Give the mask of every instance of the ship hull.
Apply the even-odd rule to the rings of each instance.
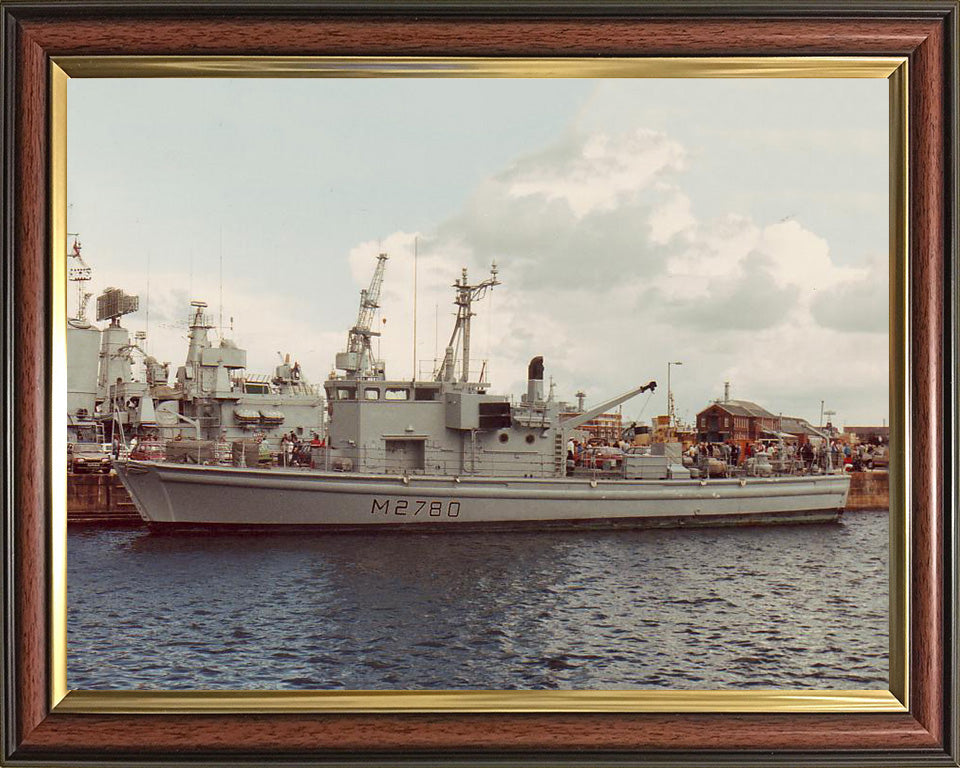
[[[267,470],[181,465],[165,463],[128,461],[117,463],[117,471],[143,518],[155,530],[223,529],[228,530],[283,530],[461,532],[478,530],[679,527],[832,522],[840,519],[849,488],[849,478],[839,475],[766,478],[691,480],[640,480],[491,478],[366,475],[295,470]]]

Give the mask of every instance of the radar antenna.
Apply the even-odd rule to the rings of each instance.
[[[445,351],[444,359],[436,376],[436,381],[453,381],[454,373],[457,347],[462,348],[461,382],[468,383],[470,364],[470,318],[474,316],[471,310],[472,302],[483,298],[488,289],[500,284],[497,278],[498,270],[495,260],[491,266],[491,277],[473,286],[469,285],[466,267],[462,271],[462,278],[453,284],[456,294],[454,301],[458,308],[454,329]]]
[[[361,290],[359,310],[356,324],[349,330],[346,351],[337,355],[336,367],[346,373],[349,378],[382,378],[384,374],[384,364],[377,360],[372,347],[371,338],[381,334],[372,328],[375,312],[378,308],[386,261],[388,257],[386,253],[380,253],[377,258],[378,262],[368,288]]]
[[[97,321],[109,320],[111,327],[119,327],[119,317],[138,311],[139,305],[137,296],[127,294],[119,288],[107,287],[97,299]]]

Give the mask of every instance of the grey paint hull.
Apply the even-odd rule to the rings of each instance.
[[[849,478],[841,475],[768,478],[693,480],[628,480],[546,479],[361,475],[297,470],[261,470],[128,461],[118,463],[117,472],[144,519],[156,528],[293,529],[447,531],[590,527],[595,528],[702,526],[836,521],[840,517],[849,489]]]

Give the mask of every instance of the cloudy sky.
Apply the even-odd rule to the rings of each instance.
[[[452,329],[452,283],[463,267],[479,282],[496,260],[502,283],[475,309],[474,370],[485,361],[494,392],[521,393],[528,359],[541,354],[561,400],[582,389],[594,403],[653,378],[665,384],[667,361],[683,361],[671,374],[679,418],[690,420],[730,383],[732,397],[753,400],[773,411],[819,421],[821,401],[845,424],[881,424],[888,418],[887,82],[880,80],[487,80],[479,79],[75,80],[68,84],[68,230],[80,234],[85,260],[94,268],[93,292],[115,285],[140,296],[140,311],[123,322],[130,330],[147,330],[149,352],[175,368],[184,361],[189,300],[206,300],[223,334],[247,349],[250,372],[270,373],[283,352],[300,362],[309,380],[322,381],[343,344],[381,249],[389,255],[382,298],[380,351],[390,377],[409,378],[415,359],[426,376]],[[624,405],[624,417],[647,419],[666,410],[666,387]],[[417,345],[413,352],[414,243],[417,260]]]

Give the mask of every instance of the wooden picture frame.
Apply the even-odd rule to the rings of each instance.
[[[187,762],[260,764],[266,761],[391,764],[501,763],[506,764],[903,764],[958,765],[956,422],[957,248],[957,2],[823,3],[642,4],[490,3],[397,4],[316,2],[286,5],[239,2],[24,2],[0,1],[3,41],[3,183],[5,508],[3,761],[10,764]],[[445,56],[506,57],[876,56],[907,57],[908,194],[904,201],[908,228],[909,408],[912,428],[907,505],[910,509],[908,617],[909,653],[904,711],[834,713],[688,712],[362,712],[251,711],[186,713],[94,713],[54,707],[51,649],[60,619],[50,611],[53,556],[49,549],[53,491],[50,436],[57,423],[52,414],[50,306],[57,300],[51,287],[50,179],[56,138],[49,130],[57,56]]]

